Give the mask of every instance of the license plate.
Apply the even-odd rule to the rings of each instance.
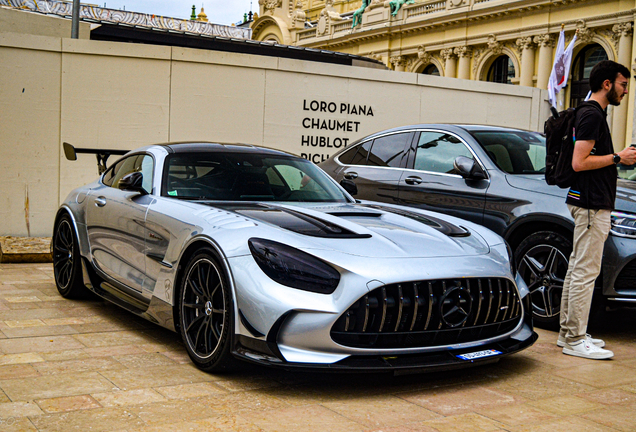
[[[457,355],[455,356],[463,360],[472,360],[480,358],[492,356],[502,354],[500,351],[494,350],[490,349],[492,350],[487,350]]]

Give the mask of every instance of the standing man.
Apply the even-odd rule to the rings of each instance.
[[[589,82],[592,94],[589,103],[577,110],[574,131],[575,141],[572,164],[573,168],[578,174],[566,198],[567,206],[575,221],[573,248],[564,282],[561,306],[560,329],[557,345],[563,348],[563,353],[590,359],[610,359],[614,352],[602,348],[606,345],[602,340],[593,338],[586,333],[595,281],[600,273],[603,249],[611,227],[610,215],[614,207],[618,177],[616,165],[620,162],[629,165],[636,163],[636,149],[628,147],[618,153],[614,151],[605,111],[608,105],[618,106],[627,93],[630,71],[624,66],[615,62],[606,60],[598,63],[591,71]]]

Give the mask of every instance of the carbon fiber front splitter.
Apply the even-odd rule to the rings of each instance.
[[[285,362],[271,355],[261,355],[240,344],[234,352],[235,356],[244,360],[262,365],[282,368],[290,370],[304,370],[328,372],[364,373],[383,372],[391,372],[395,375],[432,372],[464,368],[494,363],[503,357],[520,351],[534,344],[539,336],[530,329],[528,338],[521,340],[511,338],[501,341],[467,349],[442,351],[426,353],[383,356],[374,355],[370,356],[358,355],[352,356],[335,363],[323,365]],[[459,356],[492,350],[497,352],[497,354],[485,356],[467,360]]]

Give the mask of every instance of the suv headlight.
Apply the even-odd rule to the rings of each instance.
[[[611,228],[610,232],[615,236],[631,238],[636,238],[636,214],[622,212],[616,211],[611,212]]]
[[[248,242],[250,250],[257,264],[266,275],[278,283],[293,288],[323,294],[330,294],[334,292],[340,280],[340,274],[334,268],[313,256],[297,249],[274,241],[256,238],[251,238]]]

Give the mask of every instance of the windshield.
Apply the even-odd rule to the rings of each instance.
[[[203,152],[199,153],[175,154],[168,157],[164,173],[162,196],[193,200],[248,201],[319,202],[349,202],[344,194],[323,171],[311,162],[300,158],[250,153]]]
[[[513,131],[473,131],[472,134],[486,152],[492,161],[502,170],[510,174],[537,174],[545,172],[545,167],[546,147],[545,138],[540,134],[535,132]]]

